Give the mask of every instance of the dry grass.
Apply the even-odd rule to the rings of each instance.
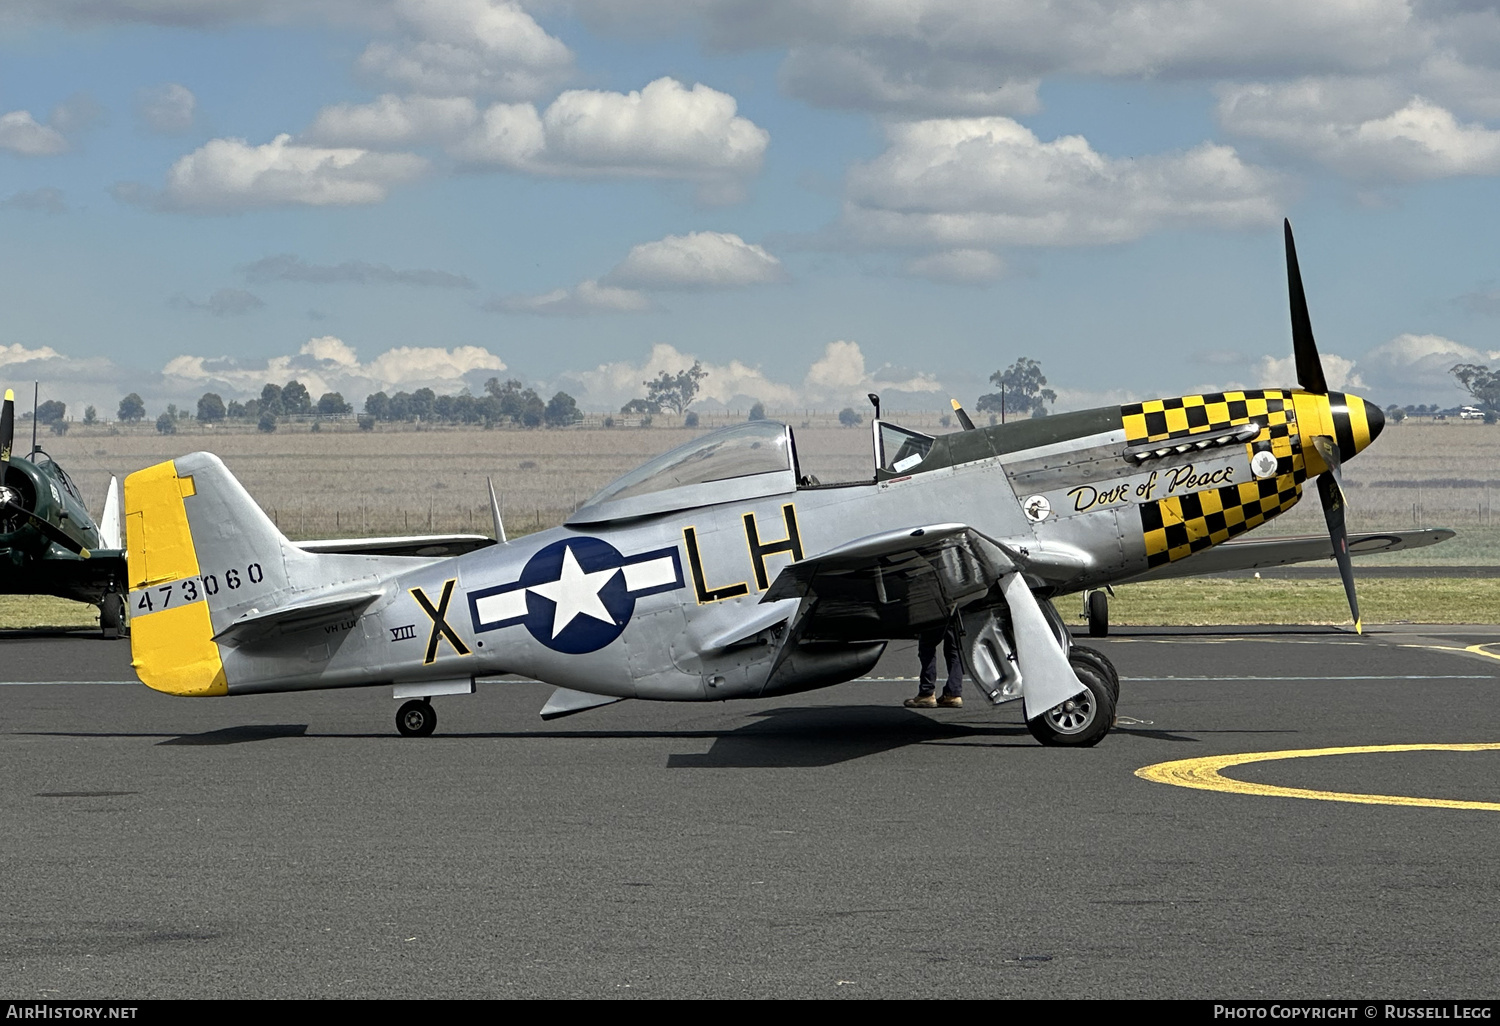
[[[1352,624],[1341,581],[1237,578],[1206,578],[1119,585],[1110,606],[1111,624],[1139,626],[1155,625]],[[1500,579],[1416,578],[1366,578],[1358,581],[1359,601],[1364,624],[1401,623],[1494,623],[1500,614]],[[1078,598],[1059,599],[1059,609],[1074,622]]]

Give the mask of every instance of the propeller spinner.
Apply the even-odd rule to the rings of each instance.
[[[1384,417],[1379,407],[1355,396],[1330,391],[1315,343],[1290,222],[1284,221],[1285,241],[1294,354],[1300,391],[1294,394],[1294,402],[1309,472],[1319,474],[1318,489],[1335,556],[1357,632],[1363,632],[1349,552],[1345,516],[1347,501],[1341,478],[1341,463],[1371,443],[1384,427]]]

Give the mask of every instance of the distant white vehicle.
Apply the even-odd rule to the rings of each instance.
[[[1460,419],[1484,419],[1484,413],[1480,408],[1473,406],[1465,406],[1460,409],[1459,415]]]

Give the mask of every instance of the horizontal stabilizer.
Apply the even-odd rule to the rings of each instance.
[[[555,719],[622,701],[619,697],[596,695],[564,688],[556,688],[540,712],[541,718],[545,720]]]
[[[359,614],[383,593],[377,590],[325,597],[284,606],[263,612],[253,610],[238,618],[213,637],[213,641],[232,646],[251,644],[275,634],[285,634],[339,621]]]
[[[474,534],[449,534],[449,535],[403,536],[312,540],[294,543],[303,551],[319,554],[340,554],[445,558],[463,554],[496,544],[494,539]]]

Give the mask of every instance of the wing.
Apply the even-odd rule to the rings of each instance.
[[[465,534],[404,536],[313,540],[294,543],[300,548],[310,553],[426,557],[451,557],[496,544],[495,540],[481,535]]]
[[[1227,542],[1202,551],[1179,561],[1161,566],[1130,579],[1134,582],[1273,567],[1335,557],[1329,535],[1318,535]],[[1456,532],[1446,529],[1425,529],[1409,531],[1349,535],[1349,551],[1351,555],[1364,555],[1424,547],[1452,539]]]
[[[798,635],[804,640],[856,641],[911,637],[948,622],[954,607],[983,596],[1013,564],[1002,548],[962,524],[938,524],[886,532],[859,539],[785,567],[762,598],[763,603],[802,599],[797,618]]]

